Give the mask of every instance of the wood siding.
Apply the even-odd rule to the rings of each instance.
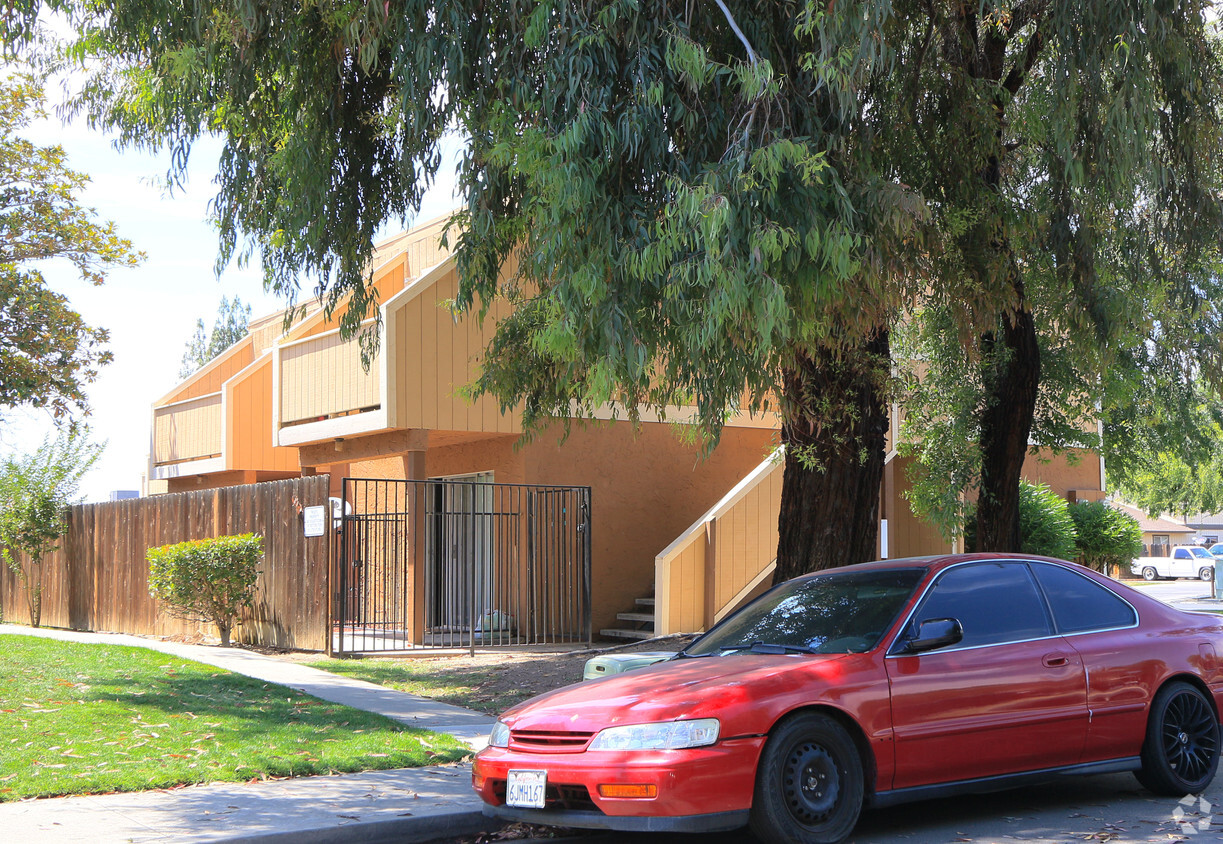
[[[262,535],[265,552],[253,607],[244,613],[234,640],[263,645],[310,650],[326,650],[328,632],[328,573],[330,536],[306,539],[297,505],[327,505],[329,477],[322,476],[73,507],[68,515],[69,529],[60,549],[44,559],[43,626],[82,630],[99,630],[158,636],[216,636],[215,626],[173,618],[148,594],[147,548],[188,540],[251,532]],[[0,606],[7,622],[28,622],[26,602],[15,575],[6,567],[0,567]]]
[[[909,477],[915,458],[896,456],[884,470],[894,472],[894,492],[890,501],[886,501],[883,506],[888,520],[888,558],[900,558],[952,552],[952,543],[944,539],[934,525],[913,513],[907,495],[912,486]]]
[[[407,258],[409,276],[417,276],[445,260],[451,253],[449,248],[442,246],[441,236],[452,215],[448,213],[420,224],[411,229],[377,244],[371,262],[375,276],[384,267],[399,258]]]
[[[707,629],[728,609],[741,603],[762,581],[762,577],[775,561],[778,538],[777,528],[784,464],[776,455],[766,460],[710,511],[656,558],[656,631],[658,635]]]
[[[378,304],[386,302],[403,290],[406,278],[406,258],[401,252],[378,265],[371,275],[370,285],[374,292],[375,308]],[[287,340],[297,340],[326,333],[337,329],[339,321],[348,309],[348,300],[346,299],[337,306],[334,313],[328,316],[321,310],[294,326],[287,336]]]
[[[492,305],[482,323],[472,314],[458,321],[445,304],[458,295],[458,276],[451,262],[413,284],[386,307],[388,401],[390,427],[508,434],[522,432],[518,413],[502,414],[497,401],[486,396],[469,403],[458,392],[477,377],[481,359],[497,322],[509,314],[509,305],[500,298]]]
[[[156,404],[163,405],[187,400],[219,392],[226,381],[252,363],[255,358],[254,343],[250,335],[232,346],[183,382]]]
[[[222,395],[219,391],[201,397],[154,409],[154,464],[166,464],[221,455],[222,449]]]
[[[376,408],[381,405],[379,359],[373,360],[367,372],[362,365],[360,346],[356,339],[346,340],[336,330],[285,345],[279,349],[280,425],[325,418],[339,414]]]
[[[228,383],[225,388],[226,426],[225,456],[227,469],[266,471],[300,471],[297,448],[274,446],[272,395],[273,391],[272,353],[267,353]]]

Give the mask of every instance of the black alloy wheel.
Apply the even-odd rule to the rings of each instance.
[[[1211,783],[1217,769],[1220,752],[1220,725],[1214,709],[1200,690],[1186,682],[1174,682],[1161,689],[1153,699],[1142,755],[1142,769],[1135,774],[1142,784],[1156,794],[1175,796],[1200,793]]]

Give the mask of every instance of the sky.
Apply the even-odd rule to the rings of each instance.
[[[65,295],[89,325],[109,330],[113,361],[87,389],[92,411],[87,421],[96,440],[107,442],[105,453],[81,485],[84,501],[104,501],[114,490],[139,490],[148,461],[152,404],[177,385],[183,354],[200,318],[210,328],[222,296],[251,304],[254,318],[282,309],[284,302],[263,291],[259,267],[228,267],[219,278],[213,273],[219,240],[206,215],[222,143],[211,138],[193,150],[186,187],[171,194],[160,185],[168,169],[168,155],[115,150],[110,139],[89,129],[82,118],[65,127],[53,116],[23,134],[38,145],[60,144],[66,150],[69,166],[92,177],[79,201],[97,210],[98,218],[115,222],[120,233],[148,256],[138,268],[111,270],[103,287],[82,283],[71,265],[50,263],[43,268],[49,286]],[[55,430],[49,414],[37,411],[12,411],[0,418],[0,455],[32,451]],[[442,178],[427,196],[418,219],[425,222],[455,206],[452,180]],[[446,161],[457,161],[460,144],[451,140]],[[390,221],[387,234],[401,230],[400,220]]]

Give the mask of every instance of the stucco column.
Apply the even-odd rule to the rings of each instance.
[[[409,551],[411,563],[411,589],[409,598],[411,610],[410,635],[414,644],[424,644],[426,589],[425,585],[426,559],[426,543],[425,539],[426,521],[427,485],[419,482],[427,479],[426,452],[422,450],[412,450],[403,454],[404,476],[408,482],[409,524]]]

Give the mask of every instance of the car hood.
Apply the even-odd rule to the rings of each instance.
[[[677,659],[608,677],[572,685],[534,698],[509,709],[501,718],[514,730],[593,732],[608,726],[719,716],[724,722],[724,736],[751,726],[737,723],[728,734],[725,721],[742,721],[742,714],[774,708],[758,704],[777,701],[791,691],[801,691],[811,697],[818,696],[820,687],[831,687],[844,677],[843,663],[860,660],[864,655],[782,655],[745,653],[741,654]]]

